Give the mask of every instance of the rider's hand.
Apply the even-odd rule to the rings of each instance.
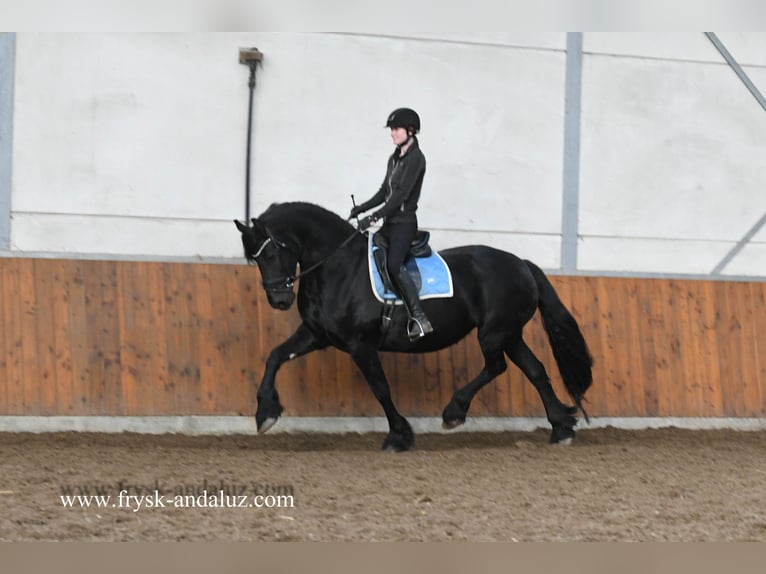
[[[358,229],[363,232],[367,230],[376,220],[372,216],[368,216],[359,220]]]
[[[351,210],[350,214],[348,218],[349,220],[354,218],[364,211],[361,207],[362,206],[356,206],[351,209]]]

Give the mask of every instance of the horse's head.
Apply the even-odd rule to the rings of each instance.
[[[234,221],[241,234],[245,257],[249,263],[258,265],[262,279],[262,283],[270,305],[278,310],[286,310],[294,303],[295,295],[293,288],[295,277],[295,271],[298,259],[297,253],[281,240],[275,237],[267,227],[257,219],[253,218],[251,227],[234,219]]]

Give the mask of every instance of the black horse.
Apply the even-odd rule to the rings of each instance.
[[[285,311],[295,302],[294,282],[299,278],[298,307],[302,322],[294,334],[271,351],[257,395],[256,423],[260,433],[269,430],[283,411],[275,385],[275,375],[284,362],[331,345],[349,354],[366,379],[388,418],[389,432],[383,443],[384,450],[403,451],[412,448],[415,439],[410,425],[394,406],[377,351],[420,353],[436,351],[457,343],[475,327],[485,364],[478,376],[455,393],[442,412],[443,426],[450,429],[464,423],[472,400],[479,390],[507,369],[505,355],[518,366],[537,389],[552,427],[551,443],[569,443],[574,436],[578,407],[588,419],[580,401],[592,382],[592,359],[575,319],[560,301],[552,285],[538,266],[509,253],[486,246],[464,246],[439,252],[453,274],[454,297],[426,300],[422,304],[436,331],[412,343],[406,335],[407,313],[399,306],[387,331],[381,330],[383,304],[374,299],[367,270],[367,239],[344,219],[310,202],[273,204],[249,226],[234,220],[240,231],[247,261],[258,264],[270,306]],[[522,329],[539,308],[566,389],[576,406],[565,406],[556,395],[543,366],[522,339]],[[302,272],[294,276],[298,264]]]

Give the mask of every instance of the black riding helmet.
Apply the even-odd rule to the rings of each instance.
[[[398,108],[389,114],[385,127],[390,128],[414,128],[415,133],[419,132],[420,128],[420,119],[417,113],[413,110],[409,108]]]

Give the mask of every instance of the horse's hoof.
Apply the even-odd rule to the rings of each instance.
[[[414,445],[414,435],[408,426],[407,429],[401,434],[389,433],[382,445],[382,450],[385,452],[404,452],[410,450]]]
[[[555,426],[552,430],[550,440],[550,444],[558,444],[566,446],[571,445],[575,436],[575,431],[573,428],[564,426]]]
[[[388,453],[393,453],[406,452],[412,448],[407,446],[396,444],[388,444],[384,443],[382,447],[382,451]]]
[[[258,426],[258,432],[261,434],[265,433],[275,425],[278,419],[276,418],[266,418],[262,424]]]
[[[404,452],[410,450],[414,444],[414,440],[410,440],[404,439],[400,437],[393,438],[389,436],[384,441],[381,449],[385,452]]]
[[[442,428],[448,430],[454,429],[464,424],[466,419],[453,419],[451,420],[442,420]]]
[[[443,409],[442,416],[442,427],[445,429],[453,429],[465,423],[467,415],[467,407],[460,404],[454,397],[447,406]]]

